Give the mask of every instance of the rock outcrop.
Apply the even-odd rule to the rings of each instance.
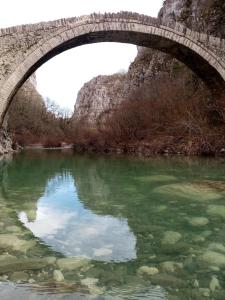
[[[96,121],[103,120],[108,114],[112,112],[125,97],[125,92],[124,87],[126,83],[127,79],[127,75],[122,73],[109,76],[99,76],[86,83],[79,92],[75,106],[74,114],[73,118],[77,120],[77,119],[87,121],[91,123],[95,123]]]
[[[131,93],[135,89],[140,87],[144,84],[151,84],[151,80],[165,72],[173,75],[178,69],[184,74],[190,89],[192,88],[189,83],[193,81],[193,89],[196,89],[196,85],[201,87],[202,83],[190,69],[170,56],[161,52],[147,48],[138,47],[138,55],[130,67],[127,73],[124,75],[118,90],[117,77],[120,75],[108,76],[100,76],[85,84],[79,93],[75,107],[74,118],[83,119],[89,122],[94,123],[98,121],[105,114],[109,114],[112,109],[116,109],[116,106]],[[168,23],[171,21],[177,21],[184,24],[190,28],[197,31],[205,32],[225,38],[225,21],[224,17],[225,11],[225,5],[224,1],[218,0],[211,1],[205,0],[165,0],[158,16],[163,22]],[[105,82],[109,83],[106,86]]]
[[[9,153],[13,151],[12,145],[12,141],[8,134],[6,130],[2,129],[1,131],[0,129],[0,155],[3,155]]]
[[[33,74],[24,84],[19,90],[15,96],[10,107],[7,115],[4,122],[3,128],[0,132],[0,155],[6,154],[15,150],[16,150],[20,147],[14,143],[11,137],[15,134],[18,129],[18,127],[23,128],[22,124],[24,120],[22,119],[27,116],[20,113],[24,111],[23,107],[27,106],[26,107],[26,111],[30,107],[31,111],[35,112],[35,107],[38,108],[43,107],[44,103],[43,99],[37,90],[37,86],[35,74]]]

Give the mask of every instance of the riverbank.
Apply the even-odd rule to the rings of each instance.
[[[215,144],[205,143],[200,144],[197,139],[187,140],[177,137],[167,137],[161,138],[154,138],[151,142],[146,142],[120,143],[111,145],[107,144],[91,143],[83,143],[74,144],[73,149],[76,153],[81,153],[120,154],[124,155],[141,157],[166,156],[200,156],[225,157],[225,145],[223,145],[223,139],[218,139],[218,143]]]

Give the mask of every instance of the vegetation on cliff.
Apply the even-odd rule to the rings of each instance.
[[[40,144],[47,147],[52,147],[61,146],[62,143],[69,143],[70,139],[71,129],[70,123],[71,121],[69,117],[52,102],[45,103],[40,94],[39,95],[35,88],[27,82],[18,92],[14,98],[8,113],[8,130],[13,140],[14,144],[18,144],[21,146],[28,146],[32,144]]]
[[[75,124],[75,149],[79,151],[93,151],[131,153],[147,156],[155,154],[174,154],[197,155],[212,155],[216,154],[221,155],[225,153],[225,94],[213,98],[203,85],[196,90],[188,88],[186,79],[181,74],[173,79],[166,73],[151,81],[151,85],[144,85],[136,90],[125,100],[118,107],[106,120],[103,125],[101,122],[98,126],[89,125],[81,120]]]

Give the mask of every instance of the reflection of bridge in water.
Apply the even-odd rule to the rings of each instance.
[[[217,89],[225,86],[225,40],[202,33],[195,32],[178,23],[162,24],[158,19],[134,13],[124,12],[114,14],[94,14],[77,18],[62,19],[56,21],[39,23],[30,25],[15,26],[10,28],[0,29],[0,124],[3,119],[12,98],[18,89],[33,72],[44,63],[53,57],[62,52],[71,48],[87,44],[101,42],[117,42],[128,43],[160,50],[171,55],[184,63],[196,73],[213,89]]]

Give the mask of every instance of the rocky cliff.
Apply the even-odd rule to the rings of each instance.
[[[2,129],[1,131],[0,129],[0,155],[3,155],[9,153],[13,151],[12,145],[12,141],[9,135],[8,135],[6,130]]]
[[[125,74],[117,74],[109,76],[99,76],[86,83],[79,92],[75,106],[74,115],[73,117],[76,119],[84,119],[84,120],[92,123],[105,117],[108,113],[112,112],[123,99],[125,91],[124,86],[126,83],[127,78]]]
[[[195,84],[188,87],[195,89],[197,85],[202,85],[202,82],[185,66],[172,57],[161,52],[146,48],[139,47],[137,56],[135,60],[131,65],[126,75],[124,75],[118,90],[117,75],[111,76],[100,76],[85,84],[78,95],[76,104],[74,118],[79,119],[80,118],[92,123],[98,121],[99,117],[103,117],[104,113],[109,113],[111,109],[116,109],[116,106],[131,93],[135,89],[140,87],[144,84],[151,84],[151,80],[164,72],[171,74],[178,69],[182,70],[182,74],[185,74],[186,80]],[[195,30],[209,33],[218,36],[225,37],[225,0],[165,0],[158,16],[163,22],[168,22],[172,20],[178,21]]]
[[[25,131],[27,128],[27,123],[31,129],[34,124],[36,115],[38,111],[42,109],[45,105],[42,97],[37,90],[37,86],[36,77],[34,73],[23,85],[18,91],[15,96],[9,108],[8,115],[8,130],[13,136],[19,132]]]
[[[17,149],[18,147],[13,141],[12,137],[18,132],[18,128],[23,129],[24,118],[26,118],[28,110],[30,109],[30,112],[34,112],[37,108],[43,107],[44,103],[42,98],[40,94],[39,94],[37,90],[37,86],[35,74],[33,74],[23,85],[19,90],[15,96],[10,107],[4,123],[3,128],[0,132],[0,155],[5,154]],[[30,126],[32,126],[32,122],[30,122]],[[32,113],[31,114],[31,120],[32,118]]]

